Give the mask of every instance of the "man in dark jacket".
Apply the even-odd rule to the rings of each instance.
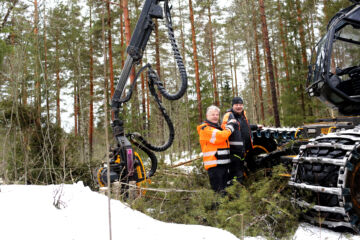
[[[250,125],[245,113],[244,108],[243,101],[241,97],[236,97],[232,99],[232,108],[227,111],[223,118],[222,124],[222,128],[224,128],[228,122],[234,119],[239,123],[239,127],[233,132],[229,138],[230,148],[230,157],[231,161],[230,168],[230,179],[236,178],[241,184],[243,180],[244,168],[244,159],[247,153],[253,148],[251,136],[251,130],[257,130],[262,125]]]

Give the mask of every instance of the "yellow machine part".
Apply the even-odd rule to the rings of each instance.
[[[295,137],[296,139],[297,137],[297,136],[303,129],[304,128],[299,128],[296,130]]]
[[[97,172],[97,180],[100,186],[101,187],[105,187],[105,184],[102,182],[101,177],[101,173],[104,168],[102,167],[98,169]]]
[[[263,150],[265,153],[269,153],[269,151],[264,147],[260,145],[254,145],[253,148],[256,149],[254,148],[259,148]]]
[[[329,127],[327,128],[321,128],[321,133],[326,135],[327,134],[328,134],[335,131],[336,129],[336,127]]]
[[[134,152],[135,157],[139,160],[140,163],[141,164],[136,167],[136,171],[137,173],[138,179],[144,179],[136,183],[137,187],[141,188],[142,185],[146,185],[148,182],[150,185],[151,181],[151,180],[146,178],[146,174],[144,166],[142,160],[140,156],[137,152]],[[146,190],[139,190],[139,192],[141,195],[145,195],[146,194]]]
[[[151,180],[146,178],[145,166],[144,168],[143,162],[140,156],[137,152],[134,152],[135,157],[138,161],[140,164],[135,168],[138,180],[136,183],[137,187],[139,187],[140,188],[148,183],[149,185],[151,182]],[[99,184],[100,187],[105,187],[105,183],[101,180],[101,176],[102,172],[104,169],[104,167],[102,167],[98,169],[96,173],[97,180]],[[120,163],[120,155],[117,155],[117,157],[115,161],[115,163]],[[146,190],[139,190],[139,194],[144,195],[146,194]]]

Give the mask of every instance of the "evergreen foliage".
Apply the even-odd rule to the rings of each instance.
[[[279,175],[287,172],[283,166],[279,165],[273,169],[272,173],[267,175],[265,170],[261,170],[249,176],[243,186],[235,181],[232,186],[227,188],[227,195],[223,197],[209,189],[207,175],[203,170],[200,175],[196,170],[185,176],[178,172],[174,172],[174,176],[157,175],[150,186],[171,189],[185,189],[190,190],[195,189],[197,193],[169,192],[165,193],[161,192],[147,192],[145,197],[139,198],[130,203],[132,207],[162,221],[189,224],[198,224],[216,227],[227,230],[240,237],[244,234],[248,236],[265,236],[272,239],[277,239],[291,236],[298,226],[298,221],[299,211],[291,205],[289,200],[291,196],[290,190],[287,187],[287,178]],[[244,228],[244,233],[240,232]]]
[[[11,50],[10,46],[7,45],[6,42],[0,39],[0,66],[2,66],[3,60],[5,56],[9,54]]]

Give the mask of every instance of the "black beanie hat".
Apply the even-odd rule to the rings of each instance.
[[[232,100],[232,106],[235,104],[243,104],[243,101],[241,97],[234,97]]]

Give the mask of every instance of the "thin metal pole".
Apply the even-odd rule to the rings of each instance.
[[[241,216],[241,240],[244,240],[244,220],[243,216],[244,218],[243,214],[239,215]]]
[[[110,174],[110,165],[109,158],[107,155],[107,189],[108,201],[109,231],[109,239],[112,240],[111,213],[111,195]],[[109,149],[108,130],[108,114],[107,97],[108,93],[106,87],[104,87],[104,100],[105,120],[105,131],[106,151],[110,150]],[[106,60],[107,62],[106,51],[106,47],[104,29],[105,29],[104,24],[104,7],[103,5],[102,12],[102,37],[103,45],[104,65],[104,81],[107,81],[107,67]],[[106,83],[105,86],[107,85]]]

